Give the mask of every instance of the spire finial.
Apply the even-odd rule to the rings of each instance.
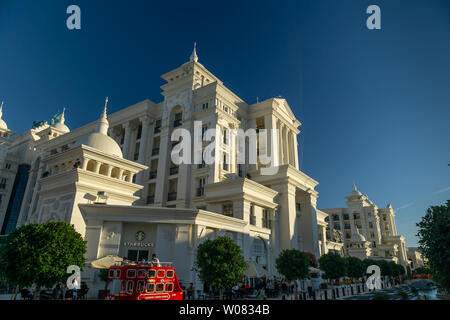
[[[59,122],[63,124],[64,124],[65,120],[65,112],[66,108],[64,107],[62,112],[60,118]]]
[[[107,98],[106,96],[104,109],[100,119],[99,120],[98,132],[106,135],[109,127],[109,123],[107,119],[107,112],[108,96]]]
[[[109,100],[107,96],[105,99],[105,104],[103,113],[106,117],[107,111],[107,105]]]
[[[190,57],[190,62],[196,61],[195,62],[199,61],[198,60],[198,57],[196,51],[196,42],[194,42],[194,48],[192,53]]]
[[[2,111],[4,103],[4,101],[2,101],[0,107],[0,119],[2,116]]]

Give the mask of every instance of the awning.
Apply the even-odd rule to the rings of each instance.
[[[112,266],[119,265],[123,260],[123,258],[113,255],[108,255],[104,257],[96,260],[89,263],[89,266],[92,268],[103,269],[107,269]]]

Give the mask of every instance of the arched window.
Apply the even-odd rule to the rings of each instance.
[[[87,165],[87,169],[86,170],[91,172],[95,172],[95,168],[96,162],[95,160],[89,160]]]
[[[116,167],[112,169],[111,173],[111,177],[114,178],[119,179],[119,177],[120,169]]]
[[[106,176],[108,172],[108,165],[106,164],[102,164],[100,167],[99,174],[104,175]]]

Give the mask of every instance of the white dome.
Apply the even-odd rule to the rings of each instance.
[[[68,126],[60,122],[59,122],[53,127],[55,128],[65,133],[71,132],[69,131],[71,130],[67,127]]]
[[[101,133],[95,132],[83,137],[78,140],[74,146],[75,147],[82,145],[88,146],[109,154],[117,156],[122,158],[123,156],[121,149],[115,140],[108,136]]]
[[[4,104],[2,100],[0,107],[0,129],[7,130],[8,130],[8,128],[6,122],[2,119],[3,111],[2,113],[3,108],[3,104]]]
[[[70,130],[65,123],[65,108],[64,108],[59,121],[54,125],[54,129],[55,128],[65,133],[71,132],[70,131]]]
[[[356,185],[353,186],[353,190],[349,195],[349,197],[358,197],[362,196],[362,194],[358,189],[357,191]]]
[[[75,143],[74,147],[77,147],[83,145],[94,148],[105,153],[123,158],[123,155],[120,147],[115,140],[108,136],[107,133],[109,126],[109,124],[107,120],[106,107],[108,100],[106,98],[105,107],[103,113],[101,117],[98,122],[97,131],[81,138]]]
[[[7,130],[8,130],[8,128],[6,122],[0,118],[0,129]]]

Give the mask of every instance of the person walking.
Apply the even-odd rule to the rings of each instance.
[[[192,282],[191,284],[190,282],[190,286],[188,288],[188,300],[194,300],[195,296],[194,298],[195,289]]]

